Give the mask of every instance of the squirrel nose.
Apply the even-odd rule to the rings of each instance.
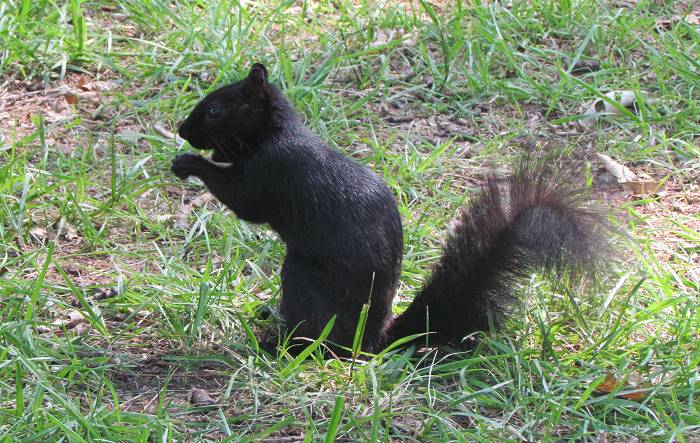
[[[178,129],[178,135],[182,138],[186,140],[187,140],[190,133],[189,128],[187,124],[187,120],[183,120],[185,121],[180,122]]]

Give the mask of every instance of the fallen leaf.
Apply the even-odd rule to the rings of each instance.
[[[162,368],[168,366],[166,362],[162,360],[161,356],[155,355],[141,354],[141,360],[139,364],[144,367]]]
[[[74,100],[71,98],[67,98],[70,96],[75,98],[75,103],[77,103],[77,96],[73,95],[69,93],[67,93],[57,99],[53,103],[52,110],[57,113],[62,114],[70,112],[69,101]]]
[[[641,180],[637,181],[629,181],[622,183],[626,190],[635,196],[642,196],[653,195],[657,194],[662,191],[665,186],[665,181],[647,180]]]
[[[646,382],[635,383],[633,384],[628,381],[621,381],[616,378],[614,374],[608,373],[603,381],[596,387],[596,391],[600,393],[609,394],[617,392],[616,396],[633,401],[640,401],[645,399],[648,395],[647,388],[650,388],[650,384]]]
[[[627,108],[636,112],[636,97],[634,91],[628,90],[621,90],[619,91],[611,91],[605,94],[610,101],[599,98],[596,99],[589,105],[584,113],[584,117],[580,120],[580,124],[587,127],[591,126],[597,121],[599,116],[604,115],[611,115],[618,114],[622,112],[620,108]],[[611,101],[616,103],[617,106],[612,104]]]
[[[398,116],[390,115],[386,117],[386,121],[389,123],[395,123],[397,124],[402,123],[406,123],[414,121],[414,116]]]
[[[98,92],[96,91],[87,91],[79,95],[80,98],[86,101],[95,106],[99,106],[100,102],[100,97]]]
[[[42,113],[44,117],[46,122],[53,123],[67,119],[71,116],[72,112],[69,106],[68,99],[64,96],[60,96],[54,100],[51,108],[44,109]]]
[[[410,33],[406,33],[402,30],[388,29],[390,30],[379,30],[375,35],[375,39],[368,44],[369,48],[383,48],[395,40],[400,41],[404,47],[411,47],[416,46],[417,42],[416,34]]]
[[[640,387],[639,389],[645,389],[641,390],[632,392],[627,392],[618,394],[618,396],[624,398],[628,400],[639,402],[643,400],[648,397],[648,392],[645,390],[650,387],[648,386],[644,387]]]
[[[394,38],[396,34],[396,30],[379,30],[375,35],[375,39],[370,42],[369,45],[370,48],[380,47],[385,45]]]
[[[53,225],[56,229],[56,236],[59,238],[70,242],[78,240],[82,240],[76,229],[70,224],[66,223],[64,219],[62,219]]]
[[[189,400],[191,404],[198,406],[205,406],[214,404],[217,402],[203,389],[197,388],[193,388],[190,393],[190,397]]]
[[[51,323],[52,325],[60,327],[64,327],[67,329],[71,329],[75,327],[79,324],[87,322],[83,315],[78,311],[71,311],[69,314],[67,319],[63,318],[61,319],[57,319]]]
[[[603,393],[610,393],[614,391],[618,384],[618,381],[612,373],[608,373],[603,381],[596,388],[597,391]]]
[[[576,75],[593,72],[600,70],[601,66],[599,60],[587,59],[585,60],[579,60],[570,67],[571,74]],[[568,61],[570,65],[574,60]]]
[[[119,312],[115,314],[110,318],[115,322],[122,322],[126,320],[129,317],[130,313],[131,312]]]
[[[65,100],[65,102],[69,104],[69,105],[73,105],[77,104],[79,100],[77,95],[76,95],[72,93],[65,93],[63,96]]]
[[[116,289],[112,288],[102,288],[94,295],[94,299],[97,300],[101,300],[109,298],[112,298],[118,295],[118,291]]]
[[[606,155],[602,154],[597,154],[602,161],[606,169],[617,179],[618,183],[622,184],[626,190],[635,196],[643,196],[656,194],[663,190],[665,183],[665,179],[660,181],[651,178],[647,176],[640,177],[624,165],[622,165]]]
[[[81,312],[77,311],[71,311],[69,314],[69,321],[66,325],[67,328],[72,328],[82,323],[86,323],[87,321]]]
[[[612,6],[620,8],[633,8],[637,6],[637,1],[635,0],[619,0],[617,1],[613,1],[611,4]]]
[[[163,187],[164,191],[169,195],[167,196],[172,196],[176,197],[181,196],[185,194],[185,190],[180,186],[176,186],[168,185]]]
[[[606,155],[602,154],[596,154],[602,161],[606,169],[617,179],[618,183],[625,183],[623,182],[638,180],[637,175],[625,166],[617,162],[610,157]]]
[[[169,221],[173,218],[173,214],[160,214],[158,215],[157,215],[156,219],[158,222],[159,223],[164,223]]]
[[[79,80],[78,81],[78,88],[84,91],[90,91],[94,88],[90,81],[88,80],[86,76],[80,76]]]
[[[134,317],[137,319],[144,319],[151,316],[151,311],[145,310],[141,310],[136,313]]]
[[[74,326],[73,329],[74,333],[78,335],[85,335],[91,330],[91,326],[84,322],[83,323],[79,323]]]
[[[31,228],[29,232],[30,237],[35,241],[39,243],[43,244],[48,241],[49,237],[48,231],[41,227],[36,226]]]
[[[64,319],[57,319],[50,323],[54,326],[61,327],[66,325],[69,321],[70,320]]]

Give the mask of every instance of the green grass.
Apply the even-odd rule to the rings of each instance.
[[[697,196],[700,176],[700,32],[680,19],[657,29],[657,20],[685,15],[678,2],[523,1],[504,8],[498,1],[414,2],[325,1],[309,2],[66,1],[0,2],[0,441],[423,441],[595,441],[605,432],[609,441],[696,441],[700,436],[700,349],[700,220]],[[283,246],[269,230],[237,220],[216,201],[195,200],[204,190],[196,181],[181,183],[168,172],[172,156],[185,149],[157,128],[173,129],[207,91],[244,74],[253,61],[263,61],[314,130],[335,147],[380,172],[395,194],[404,221],[406,246],[398,311],[418,289],[438,255],[445,227],[459,206],[465,203],[488,167],[501,166],[530,145],[562,149],[573,161],[588,167],[594,190],[612,206],[623,234],[615,242],[622,258],[593,294],[569,297],[535,277],[518,288],[526,300],[501,332],[485,335],[473,352],[451,355],[394,350],[366,361],[323,360],[313,348],[304,362],[257,352],[256,336],[273,327],[256,316],[258,307],[277,303]],[[603,177],[596,151],[668,182],[665,195],[634,200]],[[610,90],[635,90],[641,111],[607,119],[584,131],[574,123],[589,102]],[[76,92],[81,75],[90,85],[106,84],[96,106],[84,98],[67,110],[55,107],[61,83]],[[610,372],[618,379],[638,378],[647,394],[637,401],[620,394],[623,384],[607,395],[596,390]],[[217,404],[194,407],[187,398],[191,388],[206,388]],[[598,71],[574,74],[574,63],[589,58],[601,63]],[[115,288],[115,297],[97,296],[103,288]],[[67,324],[70,312],[85,319]]]

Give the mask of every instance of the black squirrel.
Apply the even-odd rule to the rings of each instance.
[[[179,135],[197,149],[213,150],[211,160],[189,153],[175,157],[171,169],[181,180],[194,175],[202,180],[211,193],[243,220],[269,224],[288,246],[281,274],[282,294],[280,314],[288,331],[295,337],[317,338],[333,315],[338,316],[327,340],[347,348],[352,345],[363,304],[370,303],[362,347],[374,353],[401,337],[428,332],[429,345],[458,344],[468,334],[489,329],[489,314],[496,324],[511,299],[514,280],[540,268],[559,276],[580,275],[582,270],[596,269],[604,249],[606,225],[604,214],[589,207],[585,188],[546,161],[522,161],[507,180],[491,178],[456,220],[441,259],[423,289],[403,313],[394,318],[391,307],[400,275],[403,241],[401,218],[391,192],[378,176],[364,166],[334,150],[307,128],[289,100],[269,82],[266,67],[256,62],[245,79],[213,91],[199,102],[179,128]]]

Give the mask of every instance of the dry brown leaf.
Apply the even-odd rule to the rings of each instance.
[[[78,311],[71,311],[69,314],[69,321],[66,325],[67,328],[72,328],[82,323],[86,323],[86,320],[82,313]]]
[[[78,81],[78,88],[84,91],[91,91],[95,88],[94,87],[90,81],[88,80],[86,76],[80,76],[79,80]]]
[[[48,241],[53,241],[62,240],[73,243],[80,243],[83,239],[77,231],[68,223],[61,222],[52,224],[46,228],[38,226],[32,227],[29,232],[30,237],[36,242],[44,244]]]
[[[619,391],[634,391],[640,389],[645,389],[650,387],[649,382],[632,383],[625,381],[618,380],[613,373],[608,373],[603,381],[596,387],[596,391],[600,393],[609,394]],[[648,395],[648,391],[638,391],[636,392],[618,392],[616,396],[633,401],[643,401]]]
[[[118,295],[118,291],[116,289],[112,288],[102,288],[94,295],[94,299],[98,301],[110,298],[112,298]]]
[[[77,95],[76,95],[72,93],[68,92],[63,95],[66,103],[70,105],[73,105],[77,104],[79,100]]]
[[[606,169],[617,179],[618,183],[623,183],[629,181],[633,181],[638,180],[637,175],[627,167],[619,163],[608,156],[603,154],[596,154],[602,161]]]
[[[30,237],[35,241],[42,244],[49,240],[49,234],[47,230],[41,227],[36,226],[31,228],[29,232]]]
[[[217,402],[212,398],[211,398],[207,391],[203,389],[197,388],[193,388],[190,393],[189,401],[194,405],[199,406],[205,406],[214,404]]]
[[[657,181],[643,174],[642,178],[625,166],[617,162],[607,155],[601,154],[597,154],[602,161],[606,169],[617,179],[618,183],[622,184],[628,192],[635,196],[644,196],[656,194],[662,191],[665,184],[665,180]]]
[[[593,59],[580,59],[574,63],[574,59],[566,58],[563,60],[570,66],[570,70],[571,74],[575,75],[579,75],[583,74],[597,71],[601,69],[601,65],[600,61]]]
[[[644,196],[653,195],[657,194],[663,190],[665,186],[665,181],[647,180],[639,180],[637,181],[628,181],[622,183],[626,190],[635,196]]]
[[[98,92],[96,91],[87,91],[85,92],[80,94],[79,97],[84,100],[95,106],[99,106],[100,102],[100,96]]]
[[[73,241],[81,239],[80,238],[80,237],[76,230],[72,227],[70,226],[66,226],[63,233],[61,233],[60,237],[65,240],[69,241]]]
[[[60,327],[65,327],[66,329],[70,329],[74,328],[78,325],[83,323],[87,323],[87,321],[82,314],[78,311],[71,311],[68,315],[67,319],[65,318],[57,319],[52,322],[52,325]]]
[[[613,373],[608,373],[603,381],[596,388],[597,391],[603,393],[610,393],[614,391],[618,384],[618,382]]]
[[[73,328],[72,328],[75,334],[80,335],[84,335],[88,333],[91,329],[91,327],[88,323],[84,322],[76,324]]]
[[[69,100],[73,100],[70,98],[66,98],[66,95],[71,95],[67,93],[60,97],[53,102],[52,109],[55,113],[64,114],[70,113]],[[77,96],[72,96],[75,97],[75,103],[77,103]],[[46,110],[49,111],[51,110]]]

